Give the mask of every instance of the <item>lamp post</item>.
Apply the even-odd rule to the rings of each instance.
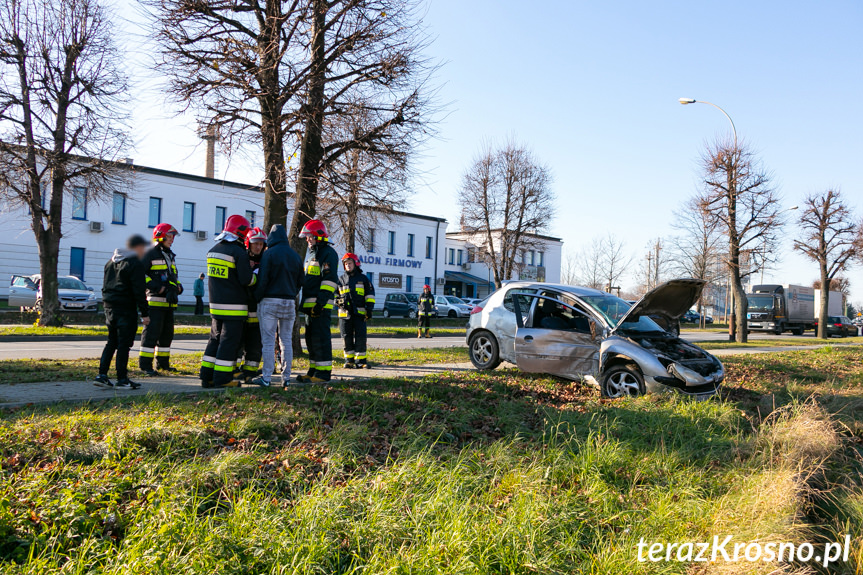
[[[734,149],[737,150],[738,146],[738,139],[735,125],[731,117],[724,109],[717,105],[710,102],[697,100],[693,98],[679,98],[679,104],[686,105],[700,103],[709,105],[717,109],[727,118],[731,125],[732,131],[734,138]],[[731,269],[729,269],[729,284],[730,300],[732,312],[729,319],[729,341],[735,341],[735,332],[736,324],[734,310],[734,295],[731,289],[732,285],[732,277]]]

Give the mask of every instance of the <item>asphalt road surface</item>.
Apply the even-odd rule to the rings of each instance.
[[[48,341],[0,342],[0,360],[34,358],[43,359],[67,359],[96,358],[100,356],[104,345],[104,340],[69,340],[67,341]],[[423,339],[404,337],[369,337],[369,347],[383,349],[423,348],[465,346],[464,338],[459,336],[445,336]],[[187,339],[174,341],[171,348],[173,354],[180,354],[203,351],[207,341],[204,336],[199,339]],[[343,347],[341,338],[334,337],[332,341],[335,350]],[[137,350],[137,341],[133,353]]]

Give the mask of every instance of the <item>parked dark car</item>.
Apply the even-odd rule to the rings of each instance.
[[[681,323],[688,323],[701,324],[701,315],[697,312],[693,310],[688,310],[681,318]],[[714,319],[708,315],[704,315],[704,324],[710,324],[714,323]]]
[[[417,317],[418,302],[418,298],[417,294],[405,293],[391,293],[386,296],[382,312],[384,317],[407,317],[413,319]]]
[[[844,316],[830,316],[827,318],[828,322],[826,328],[826,337],[836,336],[839,337],[851,337],[859,335],[857,326],[852,323],[850,319]],[[815,330],[817,335],[818,327],[818,317],[815,320]]]

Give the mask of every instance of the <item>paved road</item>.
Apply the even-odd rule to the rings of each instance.
[[[104,340],[69,340],[67,341],[35,342],[0,342],[0,360],[33,358],[60,359],[99,358],[104,345]],[[369,347],[383,349],[397,349],[464,346],[464,338],[456,336],[444,336],[422,339],[403,337],[369,337]],[[171,345],[172,353],[178,354],[204,351],[207,339],[203,338],[178,340]],[[342,349],[342,340],[335,336],[332,343],[336,349]]]

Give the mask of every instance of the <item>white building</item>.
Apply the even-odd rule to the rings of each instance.
[[[192,283],[205,269],[206,254],[227,217],[233,214],[245,215],[254,226],[263,222],[263,193],[260,187],[141,166],[129,166],[135,173],[125,193],[116,192],[110,200],[98,203],[88,198],[82,189],[64,197],[63,237],[61,241],[58,271],[60,275],[75,275],[99,292],[102,282],[104,265],[115,248],[123,246],[129,235],[139,233],[148,237],[156,223],[168,222],[181,231],[173,246],[181,281],[186,289],[180,303],[193,303]],[[398,211],[393,217],[380,219],[380,227],[356,242],[363,269],[371,278],[379,294],[378,302],[389,292],[421,292],[424,284],[430,284],[436,293],[448,292],[467,297],[488,293],[491,278],[484,264],[467,262],[467,254],[472,245],[457,233],[447,234],[447,221],[442,218]],[[27,207],[6,204],[0,207],[0,225],[5,232],[0,239],[0,298],[7,298],[11,275],[29,275],[39,273],[39,259]],[[558,281],[560,273],[560,240],[547,237],[549,248],[525,267],[522,277],[534,270],[545,270],[547,281]],[[340,255],[345,252],[336,233],[332,243]]]

